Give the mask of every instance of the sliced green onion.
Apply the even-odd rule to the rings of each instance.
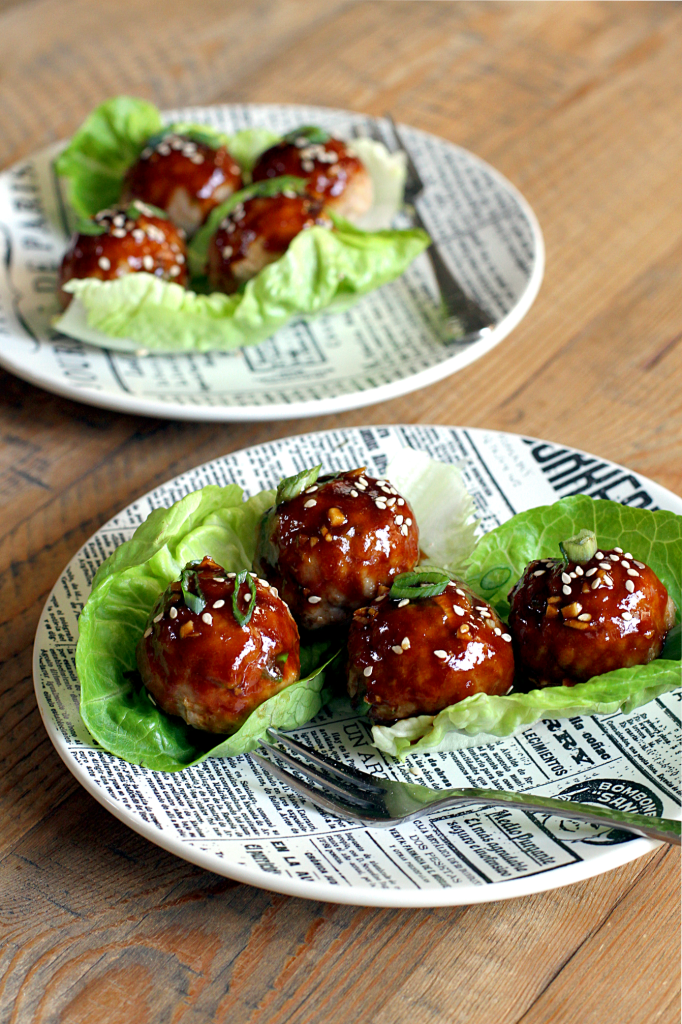
[[[200,564],[200,560],[195,560],[187,564],[181,573],[180,579],[184,601],[187,607],[196,614],[200,614],[206,606],[207,601],[201,589],[198,575],[194,567]],[[192,592],[189,588],[193,580],[196,593]]]
[[[481,579],[479,585],[482,591],[494,591],[505,585],[512,575],[512,569],[508,566],[496,566],[487,571]]]
[[[82,235],[99,236],[106,233],[108,229],[105,225],[101,224],[89,219],[79,218],[76,228],[77,233]]]
[[[216,131],[207,126],[199,126],[184,122],[174,122],[148,138],[145,144],[145,148],[155,149],[158,145],[174,135],[181,136],[192,142],[210,147],[215,150],[227,144],[228,138],[225,134]]]
[[[276,662],[283,664],[287,662],[289,656],[288,652],[284,652],[277,655],[275,659]]]
[[[574,536],[563,541],[559,545],[562,554],[565,560],[580,564],[589,561],[595,554],[598,547],[596,535],[593,531],[586,529],[582,529]]]
[[[317,481],[321,468],[321,463],[317,466],[304,470],[293,476],[281,480],[277,487],[276,504],[278,505],[285,501],[291,500],[297,497]]]
[[[264,180],[253,183],[241,191],[249,194],[240,201],[248,199],[260,197],[271,197],[279,195],[286,191],[292,191],[299,195],[305,192],[307,185],[306,179],[296,176],[288,175],[278,177]]]
[[[190,263],[193,275],[199,275],[205,271],[209,245],[212,238],[225,218],[240,204],[257,197],[274,197],[286,191],[292,191],[299,195],[306,191],[307,180],[296,176],[286,175],[257,182],[234,193],[220,205],[212,210],[206,221],[193,238],[188,248]]]
[[[173,134],[171,127],[165,127],[151,136],[146,140],[144,148],[154,149],[161,143],[171,134]]]
[[[450,577],[444,572],[435,570],[421,572],[417,571],[402,574],[396,577],[389,593],[389,598],[396,600],[417,600],[429,598],[442,594],[450,581]]]
[[[166,137],[169,134],[176,134],[185,137],[191,141],[201,145],[205,145],[212,149],[216,150],[225,145],[228,140],[225,135],[209,128],[203,129],[199,126],[192,125],[188,125],[182,122],[177,122],[169,126]]]
[[[250,573],[246,571],[242,571],[235,577],[234,591],[232,597],[232,607],[234,618],[240,626],[247,625],[251,618],[256,602],[256,585]],[[246,582],[249,587],[251,595],[247,609],[245,613],[240,610],[238,606],[238,601],[241,584]]]
[[[283,140],[288,143],[293,144],[300,138],[305,138],[311,144],[324,144],[329,141],[331,137],[329,133],[320,127],[308,125],[300,127],[289,132],[283,136]]]
[[[128,219],[137,220],[141,214],[148,216],[155,216],[165,220],[169,219],[166,212],[150,203],[134,200],[128,206],[125,213]]]

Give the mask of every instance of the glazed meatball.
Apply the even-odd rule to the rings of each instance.
[[[299,679],[300,668],[298,629],[286,605],[268,583],[249,574],[227,573],[210,558],[206,557],[199,563],[190,563],[183,575],[186,590],[203,599],[197,612],[189,607],[180,581],[171,584],[152,610],[147,627],[137,646],[137,664],[143,683],[158,705],[167,713],[180,716],[191,726],[214,733],[233,734],[261,703]],[[237,611],[246,622],[240,622],[234,613],[233,600],[237,579]],[[255,592],[255,600],[249,617],[248,612]]]
[[[413,569],[419,557],[419,532],[411,508],[389,482],[368,477],[362,468],[330,478],[324,476],[297,497],[283,502],[266,514],[262,522],[255,569],[279,589],[298,623],[307,630],[348,623],[354,610],[373,600],[382,585],[389,586],[394,576]]]
[[[368,212],[373,200],[373,190],[371,177],[362,162],[348,150],[344,142],[330,137],[323,143],[311,142],[302,129],[300,135],[292,133],[260,156],[253,170],[253,181],[288,175],[301,177],[307,179],[307,191],[346,218],[355,220]]]
[[[210,243],[208,257],[208,276],[212,288],[231,294],[266,266],[280,258],[298,233],[316,225],[331,229],[331,221],[323,215],[321,202],[309,196],[286,192],[272,197],[255,197],[239,204],[220,224]]]
[[[384,591],[372,604],[355,612],[351,625],[348,644],[348,692],[353,700],[364,698],[370,705],[370,716],[373,721],[387,723],[417,715],[433,715],[473,694],[504,695],[512,688],[514,674],[514,661],[511,637],[493,609],[461,583],[450,581],[441,594],[423,599],[393,599]]]
[[[201,226],[213,208],[226,200],[234,192],[242,188],[241,170],[224,146],[217,148],[180,134],[168,133],[153,145],[148,145],[142,152],[137,162],[129,168],[124,180],[123,202],[138,198],[164,210],[175,223],[191,234]]]
[[[612,670],[647,663],[660,655],[668,630],[674,625],[675,609],[665,587],[652,570],[630,553],[615,549],[599,551],[583,562],[547,558],[531,562],[509,596],[510,603],[509,628],[513,636],[517,663],[535,684],[540,686],[562,684],[570,686]]]
[[[85,231],[74,234],[61,263],[59,279],[59,297],[62,308],[66,308],[73,296],[62,289],[71,278],[97,278],[104,281],[113,280],[133,272],[146,272],[185,287],[187,279],[186,248],[182,232],[169,220],[154,214],[146,204],[136,202],[128,206],[99,212],[93,219],[95,233]]]

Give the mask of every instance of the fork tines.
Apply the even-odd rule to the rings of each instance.
[[[334,761],[325,755],[273,729],[268,729],[268,735],[283,746],[275,746],[260,738],[259,745],[292,768],[298,773],[315,785],[311,785],[282,768],[276,763],[256,752],[252,756],[267,770],[300,794],[307,797],[321,807],[343,816],[361,820],[373,820],[387,816],[383,801],[383,790],[367,774]],[[300,760],[281,747],[290,747],[314,763],[311,765]]]
[[[369,774],[335,760],[322,752],[316,750],[271,727],[267,731],[270,739],[300,754],[311,761],[325,772],[330,773],[347,783],[352,784],[368,792],[383,793],[383,787]]]
[[[386,112],[385,117],[391,127],[392,132],[400,150],[405,155],[406,165],[406,178],[404,188],[405,201],[412,204],[415,200],[424,190],[424,183],[414,162],[410,152],[405,144],[400,132],[391,114]]]

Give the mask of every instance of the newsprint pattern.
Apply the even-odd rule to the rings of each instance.
[[[564,869],[587,862],[588,874],[604,870],[651,847],[618,831],[579,824],[551,816],[474,806],[441,813],[390,830],[370,829],[331,817],[286,790],[247,755],[229,760],[212,759],[180,773],[164,774],[133,766],[93,747],[78,714],[79,689],[74,665],[77,619],[98,565],[155,509],[209,483],[238,483],[250,494],[319,461],[327,472],[365,465],[371,475],[382,476],[389,458],[405,444],[461,466],[485,532],[515,513],[579,491],[650,509],[662,506],[682,513],[682,502],[663,489],[597,457],[515,435],[456,428],[406,426],[340,430],[291,438],[236,453],[200,467],[151,492],[106,524],[70,562],[47,602],[37,635],[35,656],[36,690],[49,733],[69,767],[110,810],[153,840],[215,871],[281,891],[344,902],[410,904],[465,903],[513,894],[503,883],[524,880],[541,889],[570,880]],[[560,795],[651,815],[679,816],[680,776],[680,691],[673,692],[626,716],[544,721],[512,739],[455,753],[424,754],[401,765],[373,748],[368,723],[340,701],[298,732],[300,738],[363,770],[438,788],[473,785]]]
[[[233,408],[235,417],[243,419],[248,408],[256,407],[261,420],[273,406],[283,408],[279,415],[299,415],[300,405],[335,399],[337,408],[345,407],[344,397],[367,393],[366,403],[356,398],[351,404],[367,404],[377,388],[397,386],[402,393],[446,375],[476,358],[507,334],[531,304],[542,275],[542,240],[530,209],[507,181],[476,157],[449,143],[413,129],[404,131],[426,185],[421,214],[464,288],[500,321],[492,339],[464,345],[442,339],[435,281],[426,255],[419,258],[400,279],[370,294],[345,313],[292,324],[258,346],[227,353],[142,356],[96,348],[60,334],[51,327],[51,319],[58,311],[55,293],[58,269],[67,239],[67,214],[53,168],[54,147],[0,174],[0,332],[2,365],[27,379],[80,400],[144,412],[179,406],[190,419],[193,408]],[[344,138],[367,128],[364,117],[323,108],[243,105],[189,109],[168,113],[168,118],[209,123],[227,132],[260,125],[284,132],[303,123],[319,123]]]

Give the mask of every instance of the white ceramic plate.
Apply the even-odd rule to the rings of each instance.
[[[467,344],[445,343],[439,338],[435,284],[427,257],[422,255],[400,279],[363,298],[350,312],[293,324],[260,345],[229,353],[139,356],[94,348],[52,330],[51,317],[58,311],[55,295],[56,275],[67,240],[63,202],[52,164],[61,146],[52,147],[0,174],[0,365],[32,383],[75,400],[120,411],[178,419],[231,421],[292,418],[346,410],[390,399],[443,379],[488,352],[516,326],[531,306],[542,280],[545,259],[541,232],[532,210],[513,186],[494,169],[467,151],[426,133],[405,126],[405,138],[427,186],[421,207],[427,225],[466,291],[494,314],[498,325],[485,340]],[[229,133],[244,127],[267,126],[280,132],[305,123],[319,123],[345,139],[367,120],[361,115],[315,107],[259,105],[190,108],[167,113],[166,118],[208,123]]]
[[[503,899],[561,886],[612,869],[653,849],[656,843],[554,817],[470,806],[386,830],[370,829],[329,817],[282,788],[247,755],[228,760],[212,759],[178,773],[164,774],[133,766],[94,747],[78,715],[79,689],[74,664],[77,618],[97,567],[151,512],[206,484],[238,482],[251,494],[306,466],[322,461],[325,472],[366,464],[371,475],[382,476],[388,459],[405,445],[423,449],[438,459],[460,463],[486,532],[516,513],[578,491],[648,508],[665,507],[682,515],[682,500],[656,484],[595,456],[517,435],[448,427],[405,426],[346,429],[290,438],[235,453],[195,469],[147,494],[102,527],[70,562],[49,597],[38,628],[34,656],[35,691],[48,734],[65,763],[89,793],[126,824],[165,849],[221,875],[291,895],[343,903],[398,907],[464,904]],[[559,794],[650,814],[679,817],[680,691],[666,695],[631,714],[538,723],[522,735],[491,746],[414,757],[400,765],[371,746],[368,726],[342,701],[295,734],[359,768],[437,787],[471,785]]]

